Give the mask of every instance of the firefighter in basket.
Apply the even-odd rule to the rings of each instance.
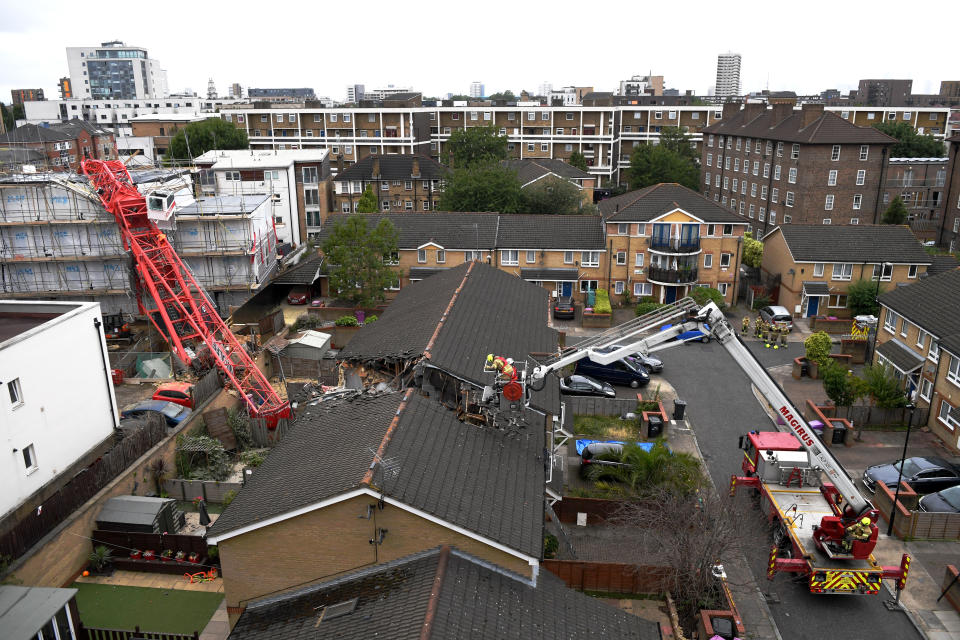
[[[484,369],[487,371],[497,371],[499,374],[498,381],[505,383],[512,382],[517,380],[517,370],[511,358],[505,358],[502,356],[495,356],[492,354],[488,354]]]
[[[846,536],[843,542],[844,550],[850,552],[854,541],[865,541],[869,540],[872,532],[871,521],[869,517],[864,517],[845,528]]]

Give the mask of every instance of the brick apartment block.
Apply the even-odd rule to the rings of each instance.
[[[58,171],[80,171],[80,163],[86,157],[108,160],[117,158],[117,149],[114,133],[110,131],[80,120],[75,119],[61,125],[41,126],[28,124],[17,128],[4,135],[0,135],[0,146],[7,147],[9,153],[4,155],[4,162],[10,164],[34,164],[38,169]],[[17,151],[27,152],[18,159]]]
[[[370,155],[337,174],[334,180],[334,211],[345,213],[355,212],[360,198],[367,187],[372,187],[380,211],[430,211],[437,210],[444,180],[449,170],[431,157],[420,155]]]

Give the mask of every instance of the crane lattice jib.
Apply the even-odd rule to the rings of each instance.
[[[194,341],[204,343],[220,370],[241,393],[252,416],[270,418],[289,417],[289,404],[281,398],[219,315],[214,305],[174,250],[166,236],[147,215],[146,199],[135,187],[123,162],[86,159],[81,166],[107,211],[114,215],[122,234],[125,249],[131,253],[139,282],[138,303],[141,311],[167,340],[173,351],[183,362],[190,364],[193,357],[186,345]]]

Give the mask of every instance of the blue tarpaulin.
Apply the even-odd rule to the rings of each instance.
[[[577,439],[575,443],[577,454],[581,455],[585,447],[590,444],[599,442],[617,444],[624,444],[624,441],[605,441],[586,439]],[[636,445],[646,451],[650,451],[653,447],[655,443],[647,442],[637,442]]]

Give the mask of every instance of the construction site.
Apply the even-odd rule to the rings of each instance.
[[[98,301],[104,314],[121,313],[138,314],[135,272],[113,214],[106,211],[85,177],[74,173],[48,173],[26,172],[0,176],[0,292],[5,298]],[[204,287],[223,316],[228,314],[264,286],[277,268],[275,235],[268,195],[238,195],[195,198],[193,177],[190,171],[150,169],[130,172],[134,183],[150,202],[158,202],[173,215],[159,223],[199,284]]]

